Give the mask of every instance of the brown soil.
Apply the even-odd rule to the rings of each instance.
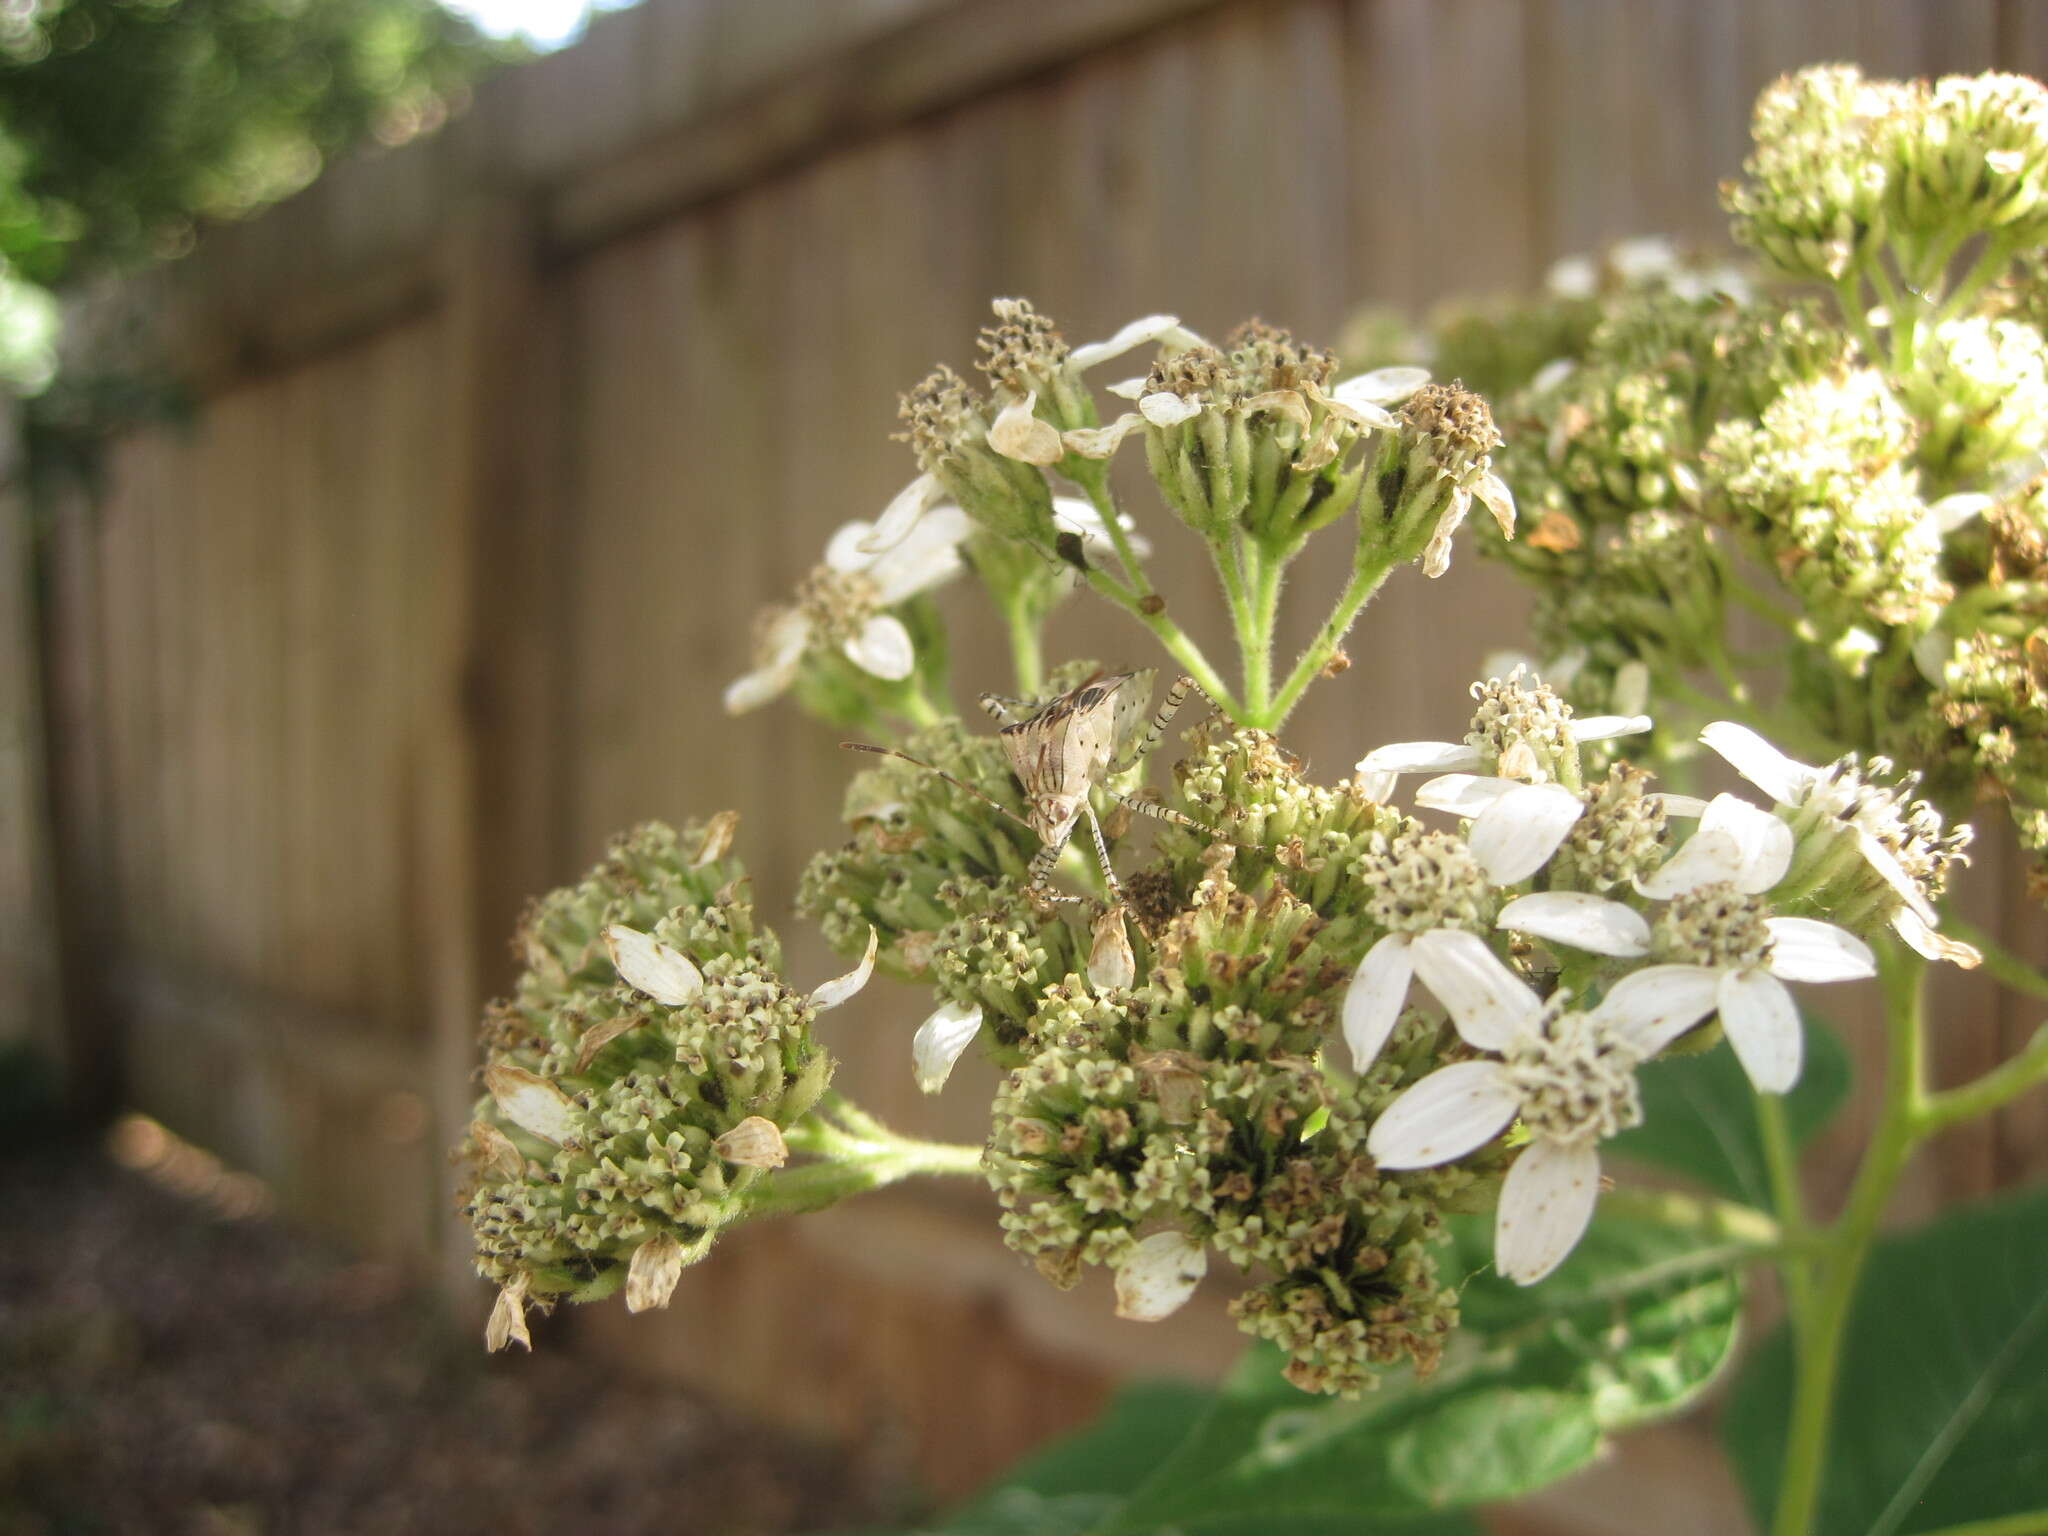
[[[0,1536],[139,1533],[199,1536],[383,1533],[753,1536],[881,1523],[885,1498],[844,1459],[742,1423],[680,1389],[619,1380],[563,1349],[509,1362],[490,1358],[388,1269],[349,1261],[265,1218],[238,1218],[155,1186],[88,1146],[0,1159]]]

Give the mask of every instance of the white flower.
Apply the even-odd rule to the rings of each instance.
[[[1118,1316],[1130,1320],[1157,1322],[1177,1311],[1194,1293],[1207,1272],[1207,1249],[1177,1230],[1154,1233],[1133,1245],[1116,1269],[1115,1286]]]
[[[876,525],[857,520],[843,525],[827,544],[823,571],[843,579],[844,598],[859,611],[845,616],[853,627],[839,645],[843,655],[865,671],[886,681],[900,681],[915,669],[915,655],[908,629],[886,609],[950,580],[964,568],[957,549],[974,527],[962,509],[949,504],[923,511],[907,534],[875,553]],[[735,715],[760,707],[792,686],[822,616],[806,604],[781,610],[769,626],[757,651],[755,668],[731,684],[724,694],[725,709]]]
[[[876,929],[870,924],[870,933],[862,960],[852,971],[827,981],[812,991],[809,1000],[814,1010],[820,1012],[839,1006],[861,991],[872,976],[878,949],[878,935]]]
[[[1463,742],[1403,742],[1376,748],[1356,765],[1359,772],[1440,773],[1467,771],[1480,767],[1483,760],[1479,746]],[[1581,745],[1649,731],[1653,722],[1646,716],[1596,716],[1571,720],[1569,727],[1574,740]]]
[[[1517,1028],[1534,1020],[1541,1007],[1531,992],[1496,958],[1482,937],[1460,929],[1438,928],[1416,933],[1392,933],[1377,941],[1360,962],[1347,989],[1342,1010],[1342,1029],[1357,1071],[1364,1072],[1378,1056],[1395,1027],[1413,979],[1418,974],[1443,1005],[1463,1039],[1480,1049],[1501,1050]]]
[[[1698,738],[1783,808],[1829,821],[1852,838],[1868,867],[1897,897],[1900,904],[1888,921],[1900,938],[1923,957],[1972,967],[1982,958],[1972,946],[1937,933],[1938,916],[1922,884],[1877,834],[1882,831],[1909,842],[1927,843],[1927,838],[1900,814],[1900,794],[1874,789],[1840,764],[1820,769],[1789,758],[1755,731],[1736,723],[1722,721],[1706,725]],[[1925,849],[1929,857],[1941,864],[1956,856],[1955,848]]]
[[[1503,1059],[1455,1063],[1429,1074],[1390,1105],[1368,1134],[1368,1150],[1383,1169],[1423,1168],[1450,1162],[1487,1144],[1519,1118],[1531,1137],[1503,1183],[1496,1220],[1495,1264],[1503,1275],[1526,1286],[1548,1274],[1571,1251],[1591,1218],[1601,1179],[1598,1143],[1640,1122],[1641,1110],[1633,1073],[1640,1060],[1690,1026],[1656,1015],[1654,1000],[1614,990],[1590,1013],[1547,1012],[1526,986],[1495,961],[1501,976],[1492,989],[1495,1002],[1472,1007],[1458,1025],[1469,1040],[1468,1025],[1489,1038],[1504,1038]]]
[[[604,928],[602,937],[619,976],[627,985],[667,1006],[682,1006],[694,1000],[703,992],[703,973],[687,955],[638,930],[619,923]]]
[[[919,1028],[913,1040],[913,1067],[918,1086],[924,1093],[933,1094],[941,1090],[962,1053],[979,1032],[983,1015],[979,1006],[948,1003],[935,1010]]]
[[[1417,806],[1449,811],[1472,821],[1465,838],[1472,853],[1495,885],[1513,885],[1529,878],[1545,865],[1583,814],[1586,806],[1579,795],[1554,783],[1531,783],[1465,774],[1451,774],[1434,779],[1419,787],[1414,798]]]
[[[1857,938],[1835,925],[1808,919],[1757,916],[1751,920],[1747,955],[1735,950],[1719,964],[1674,963],[1648,966],[1621,980],[1609,995],[1621,997],[1621,1011],[1635,1021],[1655,1020],[1648,1038],[1630,1041],[1642,1053],[1666,1027],[1686,1028],[1718,1010],[1730,1044],[1758,1091],[1783,1094],[1797,1081],[1803,1058],[1803,1034],[1798,1009],[1784,983],[1866,979],[1876,971],[1871,953]],[[1652,932],[1644,916],[1623,904],[1580,893],[1554,892],[1526,896],[1509,903],[1498,916],[1497,926],[1600,955],[1636,959],[1652,952]],[[1738,910],[1731,922],[1723,900],[1712,915],[1730,929],[1743,920]],[[1672,920],[1684,919],[1684,909],[1674,905]],[[1684,930],[1683,920],[1669,925]]]

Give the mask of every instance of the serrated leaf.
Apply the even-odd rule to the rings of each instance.
[[[1732,1051],[1719,1043],[1702,1054],[1652,1062],[1637,1073],[1644,1113],[1643,1124],[1605,1144],[1602,1155],[1677,1172],[1724,1196],[1764,1208],[1770,1204],[1768,1174],[1756,1116],[1756,1093]],[[1793,1140],[1802,1145],[1821,1131],[1848,1098],[1852,1075],[1850,1058],[1837,1033],[1810,1014],[1805,1020],[1806,1058],[1800,1081],[1785,1098],[1785,1112]]]
[[[1874,1246],[1846,1335],[1815,1536],[1904,1536],[2034,1511],[2048,1530],[2048,1189],[2034,1189],[1980,1203]],[[1755,1354],[1743,1372],[1722,1433],[1755,1509],[1767,1513],[1778,1485],[1788,1428],[1792,1378],[1789,1334],[1781,1326]]]

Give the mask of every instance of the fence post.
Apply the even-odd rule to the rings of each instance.
[[[501,986],[508,909],[547,844],[551,687],[550,605],[543,586],[549,551],[534,548],[546,507],[544,454],[552,435],[541,418],[531,213],[525,203],[510,193],[486,193],[456,209],[441,245],[447,437],[443,497],[432,550],[441,593],[429,609],[426,655],[434,687],[421,752],[422,999],[430,1020],[435,1136],[452,1146],[467,1125],[476,1092],[476,1024],[483,996]],[[473,1277],[468,1232],[444,1199],[439,1255],[442,1279],[459,1311],[479,1309],[487,1299]]]

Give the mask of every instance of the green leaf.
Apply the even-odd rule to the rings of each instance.
[[[1476,1274],[1463,1293],[1467,1321],[1436,1379],[1424,1384],[1398,1373],[1355,1404],[1305,1397],[1280,1380],[1278,1354],[1258,1349],[1184,1442],[1135,1489],[1123,1511],[1098,1528],[1102,1536],[1171,1529],[1194,1536],[1251,1530],[1376,1530],[1361,1520],[1405,1520],[1522,1495],[1585,1466],[1613,1431],[1679,1410],[1712,1380],[1730,1355],[1740,1306],[1740,1281],[1723,1268],[1685,1267],[1697,1248],[1694,1238],[1644,1222],[1612,1218],[1597,1223],[1568,1264],[1540,1286],[1523,1289],[1484,1272],[1491,1236],[1477,1224],[1462,1232],[1458,1260]]]
[[[1651,1062],[1638,1073],[1644,1112],[1643,1124],[1608,1143],[1602,1154],[1680,1173],[1723,1196],[1767,1209],[1771,1203],[1767,1169],[1755,1111],[1756,1094],[1730,1048],[1717,1045],[1702,1054]],[[1795,1142],[1802,1145],[1823,1129],[1846,1100],[1851,1084],[1851,1060],[1838,1035],[1817,1018],[1806,1017],[1806,1058],[1800,1081],[1785,1099],[1786,1116]]]
[[[2036,1510],[2048,1529],[2048,1187],[2011,1194],[1945,1215],[1924,1227],[1874,1245],[1847,1331],[1816,1532],[1825,1536],[1902,1536]],[[1790,1337],[1780,1327],[1747,1365],[1722,1430],[1755,1509],[1767,1511],[1777,1487],[1788,1427],[1791,1381]]]

